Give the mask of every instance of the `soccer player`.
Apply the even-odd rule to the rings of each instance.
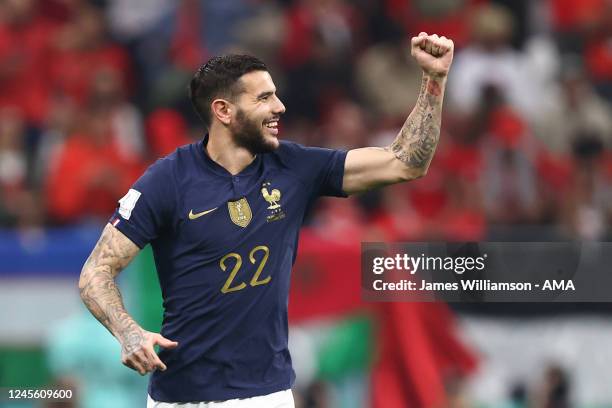
[[[212,58],[197,71],[189,86],[191,101],[209,131],[203,140],[183,147],[152,165],[123,197],[82,270],[79,283],[82,300],[98,320],[116,337],[122,347],[122,363],[143,375],[151,372],[148,407],[171,407],[178,403],[191,403],[184,407],[294,407],[291,389],[295,377],[287,345],[288,335],[287,307],[291,268],[295,259],[300,226],[309,207],[318,196],[348,196],[375,187],[411,180],[425,175],[439,140],[443,93],[453,54],[453,42],[443,37],[421,33],[411,41],[411,52],[424,72],[418,101],[392,144],[384,148],[373,147],[344,151],[306,147],[277,139],[279,120],[285,109],[266,66],[256,58],[243,55],[230,55]],[[161,334],[144,331],[126,311],[114,279],[148,242],[152,246],[163,297],[164,315]],[[154,345],[162,348],[157,356]]]

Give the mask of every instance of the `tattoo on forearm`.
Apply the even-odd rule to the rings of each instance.
[[[432,158],[438,143],[440,135],[441,117],[443,93],[443,79],[424,77],[422,81],[421,87],[416,105],[402,127],[396,139],[387,149],[393,152],[395,156],[407,166],[413,168],[422,169],[428,166]]]
[[[84,265],[79,282],[80,295],[84,303],[91,312],[121,343],[125,354],[129,354],[139,348],[144,339],[142,331],[138,324],[132,319],[125,309],[120,292],[115,282],[115,278],[123,268],[125,268],[138,251],[137,247],[114,228],[107,225],[94,249]]]

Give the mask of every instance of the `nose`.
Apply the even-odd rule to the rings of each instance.
[[[275,97],[275,103],[273,109],[273,113],[278,114],[283,114],[286,110],[285,106],[284,105],[280,99],[276,96]]]

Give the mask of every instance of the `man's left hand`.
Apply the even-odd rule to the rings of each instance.
[[[438,77],[445,77],[448,73],[453,59],[454,45],[453,41],[443,36],[441,37],[435,34],[429,35],[422,31],[418,36],[412,38],[411,43],[411,53],[419,65],[427,75]]]

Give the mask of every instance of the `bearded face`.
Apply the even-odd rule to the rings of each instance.
[[[245,148],[253,154],[259,154],[273,151],[280,145],[276,136],[278,132],[277,125],[278,117],[259,118],[254,114],[249,115],[243,109],[238,108],[235,119],[230,125],[230,130],[237,146]]]

